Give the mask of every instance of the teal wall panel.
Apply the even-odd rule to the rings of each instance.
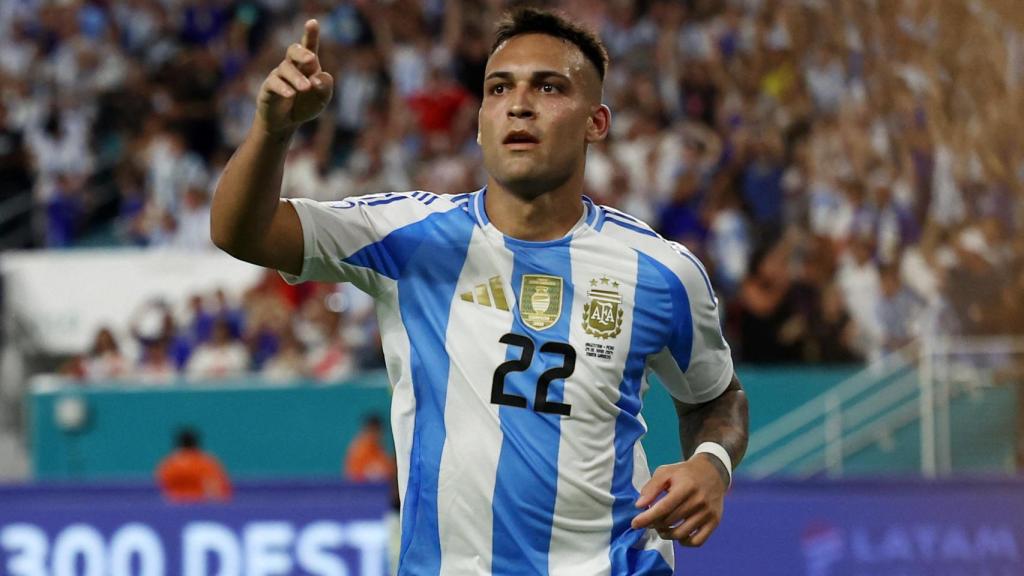
[[[160,459],[169,451],[174,433],[182,424],[199,428],[206,447],[218,455],[236,478],[339,476],[345,449],[366,414],[376,413],[388,420],[390,397],[384,373],[374,373],[343,385],[321,386],[310,383],[286,387],[263,386],[249,382],[224,385],[156,388],[99,387],[35,393],[30,399],[33,469],[38,480],[148,478]],[[964,397],[955,402],[952,412],[954,465],[957,470],[985,472],[1012,467],[1016,400],[1012,388],[989,391],[983,397]],[[752,429],[757,429],[854,373],[852,369],[739,369],[750,400]],[[846,474],[915,473],[919,468],[919,442],[916,424],[894,433],[890,442],[871,447],[846,461]],[[645,399],[644,415],[650,431],[643,441],[652,467],[679,460],[680,454],[676,417],[670,397],[658,381],[654,381]],[[62,431],[54,419],[57,400],[66,396],[79,396],[89,408],[85,427],[77,432]]]
[[[72,479],[101,480],[150,477],[157,463],[169,451],[175,430],[182,425],[192,425],[201,432],[205,446],[220,457],[234,478],[339,476],[345,448],[358,429],[363,415],[374,411],[388,421],[390,398],[384,373],[374,373],[342,385],[320,386],[310,382],[288,387],[273,387],[250,381],[211,386],[132,387],[91,387],[33,394],[30,401],[34,477],[47,480]],[[740,367],[739,373],[751,401],[751,427],[758,427],[852,374],[855,369],[759,369]],[[672,401],[660,383],[654,381],[645,399],[644,415],[650,432],[643,441],[652,467],[680,459],[677,423]],[[80,396],[88,406],[88,420],[82,431],[64,432],[57,426],[54,415],[56,401],[66,395]]]
[[[217,454],[234,477],[340,476],[343,456],[347,443],[357,433],[364,415],[373,412],[389,421],[390,397],[384,374],[374,374],[344,385],[318,386],[313,384],[285,387],[234,385],[129,389],[121,388],[101,388],[33,394],[31,401],[33,471],[37,479],[91,479],[144,478],[150,476],[161,458],[170,450],[174,433],[181,425],[191,425],[200,431],[204,447]],[[55,403],[65,395],[80,396],[88,407],[88,420],[81,432],[62,432],[55,422]]]

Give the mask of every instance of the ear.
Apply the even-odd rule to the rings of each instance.
[[[610,108],[606,105],[602,104],[593,110],[587,122],[586,139],[587,143],[594,143],[605,139],[610,129],[611,115]]]

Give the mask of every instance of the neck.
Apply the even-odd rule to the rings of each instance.
[[[493,225],[506,236],[527,241],[548,241],[564,237],[582,217],[584,209],[582,198],[582,181],[575,182],[575,178],[556,188],[532,198],[527,198],[516,194],[493,179],[489,177],[485,205],[488,217]]]

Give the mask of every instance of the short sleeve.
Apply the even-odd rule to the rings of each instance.
[[[670,284],[673,314],[670,334],[665,347],[648,358],[647,367],[655,373],[675,399],[685,403],[698,404],[712,400],[722,394],[732,380],[734,368],[730,348],[722,332],[718,301],[704,267],[694,255],[678,244],[672,244],[680,258],[667,267],[666,281]]]
[[[381,291],[385,278],[397,279],[401,272],[401,262],[389,249],[388,237],[395,232],[423,219],[432,211],[421,199],[426,193],[391,193],[358,197],[340,201],[320,202],[307,199],[288,199],[298,214],[303,234],[303,264],[299,276],[282,272],[282,277],[291,284],[307,281],[350,282],[367,293],[375,295]]]

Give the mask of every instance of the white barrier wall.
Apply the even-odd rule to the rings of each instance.
[[[143,304],[160,297],[179,307],[194,293],[210,294],[219,287],[234,295],[255,284],[262,273],[261,268],[237,260],[219,251],[190,251],[139,249],[40,251],[6,252],[0,255],[0,269],[5,285],[4,317],[8,321],[15,320],[28,331],[36,346],[47,352],[61,355],[86,351],[100,326],[109,325],[121,336]]]

